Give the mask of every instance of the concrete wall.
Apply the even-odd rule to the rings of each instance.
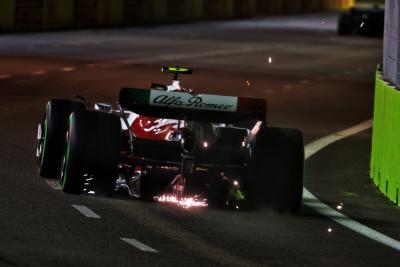
[[[383,65],[384,69],[383,72],[386,79],[390,81],[398,87],[400,87],[400,44],[399,45],[400,38],[399,34],[400,28],[400,23],[399,19],[400,11],[400,4],[398,0],[387,0],[385,6],[386,13],[385,20],[384,47],[384,59]]]
[[[213,19],[250,18],[257,15],[280,14],[296,14],[308,12],[317,12],[329,10],[339,10],[348,8],[354,4],[354,0],[0,0],[0,31],[14,31],[93,27],[116,26],[126,26],[148,24],[173,23],[180,22]]]

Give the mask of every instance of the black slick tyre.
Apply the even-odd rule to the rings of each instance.
[[[61,99],[53,99],[47,103],[45,115],[43,122],[39,127],[41,127],[42,138],[37,145],[37,149],[39,149],[38,158],[38,171],[40,176],[48,178],[55,178],[59,177],[61,163],[64,146],[65,135],[67,130],[67,123],[69,115],[73,112],[85,111],[85,105],[82,103],[74,101]]]
[[[304,147],[302,134],[299,130],[287,128],[262,127],[256,138],[253,148],[252,155],[251,172],[254,180],[256,178],[257,192],[260,200],[267,200],[274,210],[278,212],[284,212],[297,213],[301,205],[302,194],[303,190],[304,168]]]
[[[118,173],[118,169],[121,132],[120,121],[118,117],[109,113],[90,111],[82,112],[72,113],[69,119],[68,128],[66,135],[64,154],[62,163],[61,178],[61,185],[62,189],[65,193],[78,194],[82,192],[85,181],[85,175],[94,176],[96,183],[102,185],[107,193],[111,193]]]

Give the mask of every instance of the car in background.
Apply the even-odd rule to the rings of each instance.
[[[349,35],[359,35],[371,37],[383,37],[385,16],[384,8],[378,5],[375,5],[371,7],[365,6],[353,7],[347,12],[340,15],[338,22],[338,34],[342,36]]]
[[[114,104],[96,103],[92,105],[82,97],[78,101],[66,99],[53,99],[48,102],[42,119],[38,125],[36,145],[36,155],[40,177],[59,179],[62,192],[73,194],[92,192],[100,188],[109,195],[125,190],[131,198],[177,203],[186,207],[201,205],[226,206],[235,208],[250,207],[268,200],[276,211],[296,213],[299,209],[302,197],[304,168],[304,149],[302,133],[296,129],[266,126],[266,100],[245,97],[199,94],[182,87],[178,78],[178,74],[192,74],[192,69],[173,67],[164,67],[161,71],[175,75],[171,85],[156,84],[152,83],[149,89],[122,88],[118,99]]]

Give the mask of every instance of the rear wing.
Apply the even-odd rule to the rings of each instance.
[[[127,88],[122,88],[119,97],[119,102],[121,106],[134,112],[145,116],[196,121],[202,121],[232,123],[256,119],[257,120],[265,121],[266,115],[266,99],[261,99],[240,97],[202,94],[196,95],[183,92],[142,89]]]

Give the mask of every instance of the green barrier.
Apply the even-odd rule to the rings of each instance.
[[[167,0],[166,5],[166,9],[167,23],[194,21],[201,20],[204,16],[204,0]]]
[[[152,14],[152,19],[154,23],[159,23],[166,22],[168,21],[167,12],[167,1],[169,0],[152,0],[151,12]]]
[[[284,0],[272,0],[266,1],[262,0],[258,0],[256,3],[256,9],[258,14],[281,14],[283,11],[283,4]]]
[[[321,0],[303,0],[303,11],[307,13],[308,12],[317,12],[322,10],[322,4]]]
[[[283,8],[284,13],[287,14],[297,14],[302,12],[303,6],[302,0],[293,0],[291,1],[284,1]]]
[[[13,0],[1,0],[0,3],[0,29],[5,30],[10,30],[14,28],[15,16],[15,1]]]
[[[233,17],[234,14],[233,5],[234,2],[231,0],[217,0],[213,1],[203,1],[204,18],[216,19],[220,19]]]
[[[121,25],[123,22],[123,16],[124,4],[123,0],[100,0],[99,2],[98,13],[98,20],[100,25],[105,25],[110,26]]]
[[[252,17],[256,15],[256,0],[234,0],[234,7],[235,17],[240,18],[247,18]]]
[[[40,26],[47,29],[56,28],[69,28],[73,26],[73,0],[64,1],[66,0],[57,0],[51,1],[47,0],[43,2],[43,25]]]
[[[28,31],[33,30],[112,26],[123,26],[168,23],[185,22],[212,19],[243,18],[250,18],[260,14],[293,14],[305,12],[316,12],[324,10],[336,10],[348,8],[353,5],[355,0],[226,0],[18,0],[0,0],[0,31]]]
[[[187,8],[186,10],[187,14],[187,18],[188,18],[191,20],[198,20],[202,18],[203,17],[204,5],[204,1],[202,0],[192,0],[187,4]]]
[[[57,21],[56,26],[59,27],[72,27],[73,25],[74,18],[73,9],[74,4],[72,0],[58,0],[57,3]]]
[[[375,185],[379,187],[379,190],[385,194],[390,200],[396,203],[400,207],[399,198],[400,176],[400,92],[394,87],[384,81],[381,72],[377,72],[376,77],[374,109],[373,131],[372,138],[372,147],[370,169],[370,175]]]

